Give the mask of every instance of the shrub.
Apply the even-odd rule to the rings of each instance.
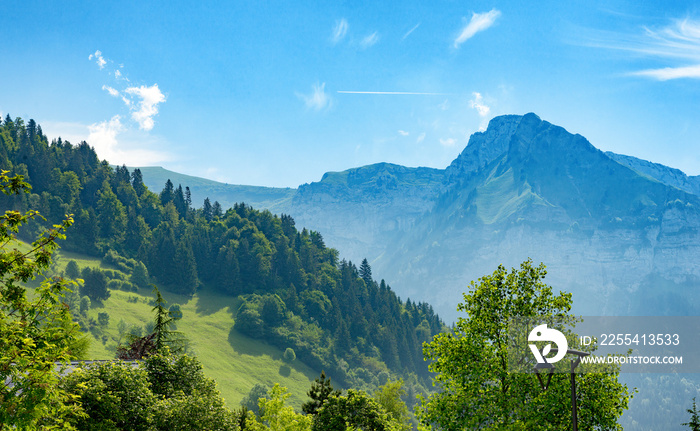
[[[291,363],[296,359],[296,355],[294,350],[291,348],[287,348],[284,353],[283,356],[283,360],[287,363]]]

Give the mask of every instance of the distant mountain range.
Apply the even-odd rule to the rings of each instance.
[[[159,168],[141,168],[146,186],[158,193],[168,178],[191,189],[194,206],[200,206],[205,197],[219,201],[224,208],[242,200],[254,207],[292,215],[299,225],[321,232],[327,244],[342,250],[344,257],[358,263],[365,256],[372,264],[374,276],[386,279],[401,297],[430,302],[447,322],[457,318],[456,308],[471,280],[492,272],[499,263],[514,267],[529,257],[548,266],[548,284],[574,293],[574,312],[581,314],[641,315],[696,314],[700,311],[697,295],[700,279],[700,176],[688,176],[676,169],[627,156],[601,152],[580,135],[574,135],[531,114],[502,116],[492,119],[486,131],[473,134],[466,148],[446,169],[414,168],[382,163],[326,174],[320,181],[290,189],[229,185],[179,174]]]

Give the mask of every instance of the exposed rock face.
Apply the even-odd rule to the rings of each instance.
[[[458,316],[455,310],[471,280],[494,271],[498,264],[514,267],[527,258],[547,263],[549,285],[574,293],[575,312],[582,314],[699,314],[700,260],[700,177],[689,177],[678,170],[626,156],[601,152],[580,135],[574,135],[531,114],[502,116],[492,119],[486,132],[473,134],[466,149],[445,169],[411,168],[385,163],[325,174],[321,181],[290,189],[266,189],[237,186],[221,198],[234,202],[243,200],[255,207],[293,215],[298,226],[320,231],[328,244],[339,249],[342,257],[358,263],[365,257],[372,263],[374,277],[385,279],[402,298],[430,302],[449,323]],[[209,194],[218,191],[221,185],[203,184]]]
[[[417,219],[432,208],[444,178],[444,171],[430,168],[411,168],[385,163],[381,163],[341,172],[328,172],[319,183],[301,185],[286,210],[295,218],[297,226],[305,226],[322,233],[328,244],[341,250],[343,256],[359,263],[363,257],[374,258],[383,253],[387,244],[394,235],[411,230]]]
[[[374,266],[374,275],[385,278],[403,298],[428,301],[449,321],[457,317],[455,310],[471,280],[493,271],[497,265],[516,266],[527,258],[548,264],[548,283],[574,293],[575,312],[590,314],[684,314],[700,312],[700,304],[695,299],[700,277],[700,199],[677,187],[669,187],[672,176],[660,183],[638,167],[633,169],[595,148],[584,138],[530,115],[495,117],[485,132],[474,134],[460,156],[444,171],[382,164],[326,175],[321,182],[302,186],[288,209],[300,225],[322,232],[328,243],[356,262],[366,256]]]

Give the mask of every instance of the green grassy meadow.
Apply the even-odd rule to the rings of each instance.
[[[238,306],[236,299],[213,292],[199,292],[191,298],[162,290],[168,307],[172,304],[179,304],[183,313],[183,318],[177,322],[176,329],[184,334],[189,341],[188,353],[194,353],[202,364],[206,375],[214,379],[230,408],[237,408],[242,399],[257,382],[272,387],[276,382],[288,388],[291,396],[288,400],[289,404],[299,411],[313,380],[319,375],[321,370],[313,370],[296,359],[291,365],[282,361],[283,350],[252,339],[233,330],[234,314]],[[142,289],[138,292],[111,290],[111,297],[102,303],[93,303],[87,315],[97,321],[99,312],[109,313],[109,324],[103,331],[103,335],[99,340],[89,333],[91,343],[88,356],[93,360],[114,358],[117,342],[126,340],[126,335],[120,338],[117,327],[121,319],[129,326],[143,327],[154,319],[151,302],[154,298],[153,291]],[[70,259],[76,261],[81,270],[85,266],[117,269],[100,263],[101,260],[61,251],[57,255],[55,270],[62,271]]]

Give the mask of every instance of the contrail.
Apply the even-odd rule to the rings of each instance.
[[[439,96],[447,96],[452,95],[447,93],[435,93],[413,92],[393,92],[371,91],[337,91],[337,93],[350,94],[363,94],[386,95],[416,95]]]

